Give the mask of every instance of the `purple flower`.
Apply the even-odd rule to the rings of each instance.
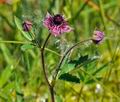
[[[31,22],[27,20],[23,22],[22,26],[24,31],[27,32],[31,30],[32,26],[32,22]]]
[[[55,35],[53,36],[58,36],[62,34],[62,33],[69,32],[73,30],[73,28],[72,28],[68,25],[67,21],[65,21],[64,17],[62,15],[58,14],[57,14],[53,16],[51,16],[48,12],[43,22],[43,25],[50,30],[51,34]]]
[[[97,30],[95,31],[94,31],[92,39],[92,41],[96,44],[100,43],[103,39],[104,37],[104,32],[102,32]]]

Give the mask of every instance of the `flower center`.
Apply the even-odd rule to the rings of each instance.
[[[59,14],[58,14],[53,17],[53,21],[55,25],[61,25],[62,24],[64,20],[63,17]]]

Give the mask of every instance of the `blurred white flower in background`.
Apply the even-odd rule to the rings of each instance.
[[[96,84],[95,94],[96,93],[102,93],[103,90],[100,84]]]

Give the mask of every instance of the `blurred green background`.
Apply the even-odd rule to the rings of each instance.
[[[74,51],[70,57],[72,59],[77,59],[81,55],[87,54],[90,56],[99,57],[96,61],[89,64],[80,68],[86,70],[82,72],[79,67],[77,70],[69,72],[78,76],[79,76],[81,80],[80,83],[72,83],[60,80],[58,80],[55,88],[56,94],[56,102],[120,102],[120,50],[119,52],[120,46],[120,0],[0,0],[0,102],[50,102],[50,95],[44,79],[41,66],[40,55],[39,49],[35,47],[33,48],[24,48],[20,46],[29,43],[23,36],[16,26],[14,20],[14,16],[16,16],[23,21],[27,19],[31,20],[34,24],[35,31],[34,31],[41,44],[42,44],[48,33],[47,29],[43,27],[42,22],[47,12],[54,14],[59,13],[63,14],[68,21],[70,25],[74,28],[74,32],[64,34],[60,37],[56,37],[52,36],[49,41],[46,52],[45,56],[48,76],[50,76],[56,65],[59,60],[60,56],[65,50],[70,45],[80,41],[91,37],[95,28],[105,32],[105,39],[101,44],[97,45],[87,43],[81,46]],[[100,81],[95,79],[100,76]],[[86,82],[87,79],[92,79]]]

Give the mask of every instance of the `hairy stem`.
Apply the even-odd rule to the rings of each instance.
[[[50,83],[48,79],[45,66],[44,55],[44,51],[46,44],[47,46],[48,39],[49,39],[51,34],[49,32],[49,34],[44,43],[42,48],[40,49],[41,53],[41,59],[42,67],[44,75],[47,85],[48,85],[51,96],[51,102],[55,102],[54,95],[54,90],[52,89],[54,89],[52,85]]]
[[[55,81],[59,71],[64,60],[71,50],[73,49],[77,46],[82,43],[84,43],[91,40],[92,39],[88,39],[83,41],[82,41],[75,44],[68,49],[61,58],[57,67],[55,71],[54,78],[53,76],[54,80]]]

